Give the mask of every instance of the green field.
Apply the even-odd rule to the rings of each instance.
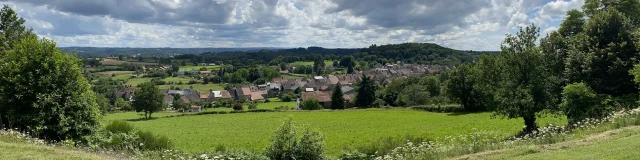
[[[133,120],[142,118],[144,116],[140,114],[142,113],[132,112],[123,112],[119,113],[112,113],[107,116],[105,116],[102,118],[102,122],[109,122],[115,120]],[[169,112],[157,112],[152,114],[152,117],[157,118],[174,115],[184,114],[181,112],[171,112],[167,111]]]
[[[291,64],[295,66],[304,65],[311,66],[315,63],[312,61],[298,61]],[[325,60],[325,64],[326,66],[330,66],[333,65],[333,61]]]
[[[325,148],[329,155],[335,156],[340,155],[345,148],[353,148],[385,137],[410,135],[429,138],[442,137],[450,135],[467,134],[475,130],[487,130],[499,132],[503,136],[512,135],[521,130],[524,122],[520,119],[507,120],[491,118],[492,113],[478,113],[455,115],[443,113],[435,113],[403,109],[383,110],[375,109],[367,110],[321,111],[303,111],[231,114],[189,116],[157,119],[148,121],[133,122],[133,124],[141,129],[169,136],[174,142],[178,149],[194,152],[210,150],[215,147],[221,145],[232,148],[239,148],[255,150],[262,150],[269,145],[269,139],[285,118],[292,117],[295,123],[302,124],[319,131],[326,135]],[[552,123],[563,124],[567,121],[550,117],[538,120],[540,124]]]
[[[222,67],[218,65],[214,66],[198,66],[188,65],[186,66],[180,66],[179,69],[182,70],[191,70],[193,69],[198,70],[203,67],[207,68],[208,71],[211,71],[211,69],[216,69]]]
[[[311,75],[305,74],[300,74],[284,75],[283,73],[282,77],[285,78],[300,78],[311,77]]]
[[[159,89],[170,89],[171,86],[178,87],[181,89],[187,89],[191,87],[192,87],[200,92],[208,92],[211,90],[215,91],[218,90],[224,90],[224,86],[223,86],[219,84],[203,84],[200,83],[196,84],[185,84],[179,85],[175,84],[171,85],[158,85]],[[185,83],[187,82],[182,82]]]
[[[134,79],[129,79],[126,83],[126,85],[137,86],[137,85],[145,82],[149,82],[154,78],[132,78]]]
[[[115,74],[116,76],[121,75],[129,75],[129,76],[135,73],[134,71],[106,71],[104,72],[96,72],[92,74],[94,74],[101,77],[110,77]]]
[[[524,160],[555,159],[640,159],[640,153],[637,148],[640,148],[640,127],[635,126],[621,129],[613,130],[602,133],[591,135],[585,139],[581,139],[548,145],[534,145],[518,147],[505,150],[482,152],[478,154],[469,155],[458,157],[458,159],[520,159]]]
[[[271,102],[265,103],[258,103],[257,108],[258,109],[274,109],[277,107],[282,106],[286,106],[290,108],[292,107],[295,108],[295,101],[289,102],[283,102],[281,101],[277,98],[270,98]],[[208,111],[231,111],[234,109],[230,108],[209,108],[205,110]],[[248,104],[244,104],[244,108],[245,110],[248,109]]]
[[[166,82],[170,82],[179,83],[177,82],[187,83],[191,80],[196,80],[192,78],[175,77],[167,77],[162,80]]]
[[[118,75],[114,77],[111,77],[112,80],[114,80],[118,81],[131,79],[132,74],[124,74],[122,75]]]

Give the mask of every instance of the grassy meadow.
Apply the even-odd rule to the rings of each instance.
[[[204,115],[164,118],[145,121],[132,122],[138,128],[169,136],[179,149],[192,152],[207,151],[220,145],[231,148],[241,148],[253,150],[262,150],[270,144],[270,138],[285,118],[292,117],[296,124],[307,126],[322,133],[326,136],[325,147],[328,154],[334,156],[340,155],[345,148],[353,149],[381,139],[393,136],[399,137],[412,136],[427,138],[433,138],[451,135],[466,134],[479,130],[497,131],[503,136],[513,135],[522,129],[523,123],[522,119],[491,119],[492,113],[482,113],[460,114],[435,113],[405,109],[382,110],[378,109],[369,109],[367,110],[323,111],[303,111],[231,114]],[[563,124],[567,121],[563,119],[549,117],[538,120],[540,124],[552,123],[557,124]],[[124,115],[108,114],[105,119],[113,120],[125,117]]]
[[[120,65],[126,63],[136,64],[145,65],[159,65],[156,63],[150,62],[146,62],[128,61],[124,61],[112,59],[101,59],[103,60],[99,62],[103,65]]]
[[[0,135],[0,159],[9,159],[13,160],[20,159],[44,159],[51,160],[84,159],[93,159],[97,160],[112,159],[118,159],[116,158],[107,156],[94,153],[90,153],[78,150],[73,149],[68,147],[57,147],[39,144],[35,144],[13,137],[4,135]]]
[[[311,66],[315,63],[312,61],[299,61],[292,63],[292,65],[297,66],[304,65]],[[333,65],[333,61],[327,60],[324,61],[326,66],[330,66]]]

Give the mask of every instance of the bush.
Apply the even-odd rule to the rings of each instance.
[[[306,129],[304,135],[298,140],[297,135],[296,137],[297,132],[292,122],[291,118],[287,118],[284,122],[282,126],[276,131],[272,138],[272,144],[265,150],[265,155],[271,159],[284,160],[294,160],[298,159],[315,160],[323,159],[323,153],[324,137],[320,133]]]
[[[126,133],[131,132],[134,130],[134,126],[129,123],[125,121],[117,120],[118,121],[113,121],[106,126],[105,129],[106,130],[111,133]]]
[[[277,106],[279,107],[275,107],[274,109],[280,111],[293,110],[296,108],[285,106]]]
[[[199,83],[195,80],[191,80],[187,83],[190,84],[196,84]]]
[[[249,110],[253,110],[257,109],[257,103],[253,102],[254,103],[249,103],[248,108]]]
[[[319,110],[324,108],[320,105],[320,104],[318,100],[313,98],[309,98],[311,99],[303,100],[305,101],[301,102],[300,107],[305,110]]]
[[[266,99],[265,98],[264,103],[268,103],[271,102],[270,99]]]
[[[430,112],[449,113],[454,112],[470,112],[461,106],[456,104],[451,104],[453,105],[429,105],[423,106],[413,107],[413,109],[420,110],[422,110]]]
[[[169,149],[173,147],[173,145],[169,138],[166,136],[157,136],[152,133],[153,132],[145,131],[138,131],[137,134],[139,136],[140,140],[140,148],[143,150],[158,150]]]
[[[598,95],[592,90],[583,83],[573,83],[565,86],[562,93],[563,101],[560,105],[560,109],[566,114],[569,124],[575,123],[587,118],[602,118],[609,114],[611,110],[610,104],[612,101],[609,96],[603,95]]]
[[[284,93],[279,95],[279,99],[284,102],[289,102],[293,101],[294,98],[295,100],[295,95],[291,93]]]
[[[233,105],[233,110],[236,111],[240,111],[245,110],[243,108],[243,104],[241,103],[237,103]]]

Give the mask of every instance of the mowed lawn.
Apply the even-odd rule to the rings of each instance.
[[[378,109],[370,109],[368,110],[321,111],[303,111],[229,114],[204,115],[164,118],[146,121],[132,122],[138,128],[169,136],[174,142],[178,149],[194,152],[210,150],[215,147],[221,145],[232,148],[240,148],[261,151],[270,144],[271,136],[287,117],[292,117],[294,123],[304,125],[319,131],[325,135],[325,149],[330,155],[339,156],[345,148],[353,148],[387,137],[409,136],[408,135],[430,138],[442,137],[450,135],[468,134],[474,131],[483,130],[500,132],[502,136],[512,135],[521,130],[523,126],[523,119],[491,119],[492,113],[479,113],[455,115],[444,113],[436,113],[403,109],[382,110]],[[565,124],[566,120],[551,117],[538,120],[540,124],[552,123],[557,124]]]

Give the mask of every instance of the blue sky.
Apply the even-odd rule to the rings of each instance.
[[[128,47],[298,47],[318,46],[334,48],[347,48],[366,47],[372,44],[391,44],[409,42],[426,42],[439,44],[451,48],[465,50],[498,50],[505,34],[515,32],[517,27],[534,23],[539,26],[542,35],[557,29],[567,10],[580,8],[585,0],[338,0],[0,0],[2,4],[7,4],[16,10],[18,14],[27,20],[26,25],[34,29],[40,36],[55,40],[59,46]]]

